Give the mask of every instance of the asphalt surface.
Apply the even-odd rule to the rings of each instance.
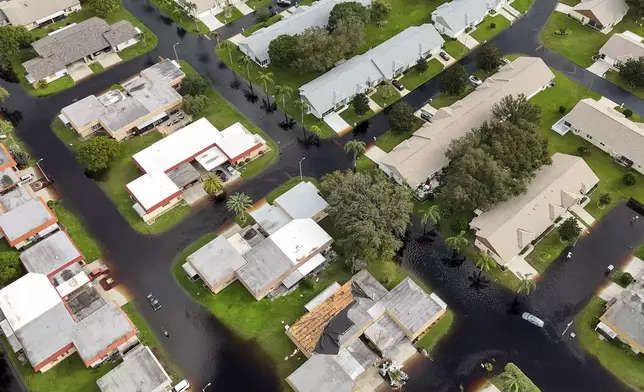
[[[60,109],[75,100],[97,93],[153,64],[160,57],[174,57],[172,46],[176,43],[178,57],[189,62],[196,70],[209,76],[215,89],[242,113],[280,144],[280,160],[255,178],[240,185],[239,189],[257,201],[290,177],[299,174],[298,163],[302,157],[304,175],[318,177],[332,170],[351,167],[351,158],[341,147],[346,141],[354,138],[370,142],[388,129],[386,114],[382,112],[342,138],[322,141],[317,145],[303,144],[300,127],[286,132],[279,125],[283,118],[281,110],[268,114],[256,103],[248,102],[242,89],[231,88],[231,82],[239,77],[214,56],[215,41],[186,33],[144,0],[124,0],[124,6],[160,38],[157,48],[145,55],[122,64],[54,96],[39,99],[30,96],[17,84],[0,82],[12,95],[2,106],[17,125],[17,135],[28,144],[34,156],[42,158],[45,171],[56,180],[56,186],[64,198],[65,205],[84,218],[90,230],[106,250],[105,256],[117,276],[136,297],[136,305],[156,333],[172,360],[198,389],[212,381],[214,390],[259,391],[277,390],[278,381],[268,360],[253,342],[244,342],[186,294],[177,284],[170,271],[174,258],[188,245],[205,234],[215,231],[233,218],[221,204],[208,203],[194,208],[189,217],[158,237],[142,235],[131,228],[95,181],[86,176],[71,152],[49,129],[50,122]],[[545,369],[559,375],[567,373],[588,380],[588,390],[619,390],[623,387],[585,355],[542,334],[523,335],[525,328],[519,318],[501,316],[511,293],[493,285],[474,295],[463,295],[468,291],[456,289],[465,282],[470,262],[459,269],[450,269],[451,279],[447,279],[443,268],[434,263],[421,263],[422,258],[411,258],[410,266],[416,269],[458,314],[455,329],[440,347],[433,361],[420,364],[409,389],[452,390],[476,375],[476,359],[490,352],[514,352],[522,368],[545,390],[559,390],[545,378]],[[538,0],[526,16],[492,40],[506,53],[518,52],[541,57],[552,67],[565,72],[568,76],[617,102],[623,102],[635,112],[644,115],[644,102],[618,87],[600,79],[550,51],[539,49],[539,32],[556,3],[552,0]],[[553,281],[554,288],[537,290],[533,297],[543,299],[529,305],[539,309],[562,307],[552,292],[569,294],[557,288],[577,283],[573,276],[564,274],[558,279],[548,272],[545,282]],[[402,99],[418,109],[438,92],[436,77]],[[594,286],[587,284],[575,291],[568,300],[575,304],[570,311],[558,313],[557,320],[572,316],[592,293]],[[490,328],[506,331],[503,335],[487,333],[478,327],[482,317],[472,318],[471,314],[480,314],[481,304],[479,297],[496,310],[488,315]],[[254,24],[253,15],[248,15],[221,29],[221,38],[229,37]],[[549,363],[537,363],[528,359],[542,349],[558,359],[556,370]],[[153,312],[145,300],[145,295],[152,291],[164,305],[161,311]],[[460,61],[471,71],[475,69],[475,51]],[[589,264],[596,275],[603,271],[600,265]],[[434,246],[426,252],[441,252],[441,246]],[[163,337],[161,325],[169,331],[170,338]]]

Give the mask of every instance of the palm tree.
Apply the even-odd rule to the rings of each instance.
[[[198,7],[195,3],[191,2],[186,2],[186,6],[188,9],[192,14],[191,16],[192,16],[195,22],[195,31],[199,31],[198,20],[196,13],[198,8]]]
[[[213,31],[208,34],[209,36],[210,37],[215,39],[217,43],[218,46],[220,43],[219,38],[220,40],[221,34],[221,33],[217,31]]]
[[[224,41],[219,44],[219,45],[222,49],[227,50],[229,54],[229,57],[231,64],[234,64],[232,57],[232,51],[236,46],[231,41],[227,40]]]
[[[500,378],[503,390],[506,392],[520,392],[521,386],[520,380],[517,374],[513,372],[504,371],[504,372],[500,374]]]
[[[308,106],[305,101],[301,99],[298,99],[294,101],[294,106],[299,109],[300,109],[301,113],[301,123],[303,134],[303,138],[306,139],[306,134],[304,126],[304,111]]]
[[[227,205],[227,209],[230,211],[240,215],[240,220],[243,224],[246,220],[246,214],[245,210],[249,208],[252,204],[252,201],[250,197],[243,193],[235,193],[228,198]]]
[[[476,259],[475,264],[476,267],[479,268],[479,273],[477,279],[479,282],[482,272],[488,272],[496,266],[496,262],[489,252],[480,253],[478,258]]]
[[[528,273],[519,282],[518,288],[515,297],[515,303],[518,299],[519,294],[524,293],[522,294],[528,295],[533,291],[536,289],[536,285],[535,281],[531,278],[532,274]]]
[[[426,232],[426,224],[430,221],[434,224],[432,225],[437,225],[441,218],[440,213],[440,207],[436,204],[431,206],[428,210],[424,211],[421,219],[421,223],[423,226],[423,236]]]
[[[459,234],[455,236],[449,237],[445,240],[445,244],[456,252],[459,253],[464,248],[469,245],[469,240],[465,236],[465,232],[463,229]]]
[[[345,152],[353,152],[354,156],[353,158],[353,162],[354,172],[356,169],[356,163],[358,155],[363,154],[366,150],[366,145],[364,141],[351,140],[346,143],[344,147]]]
[[[177,19],[181,22],[183,22],[182,17],[183,12],[182,11],[179,7],[175,7],[172,11],[172,16],[176,19]]]
[[[286,107],[285,102],[286,99],[289,99],[292,94],[293,90],[291,87],[284,85],[278,85],[277,87],[276,85],[275,93],[276,97],[280,97],[284,108]],[[284,110],[285,118],[285,123],[288,124],[289,120],[287,115],[286,110]]]
[[[215,195],[220,191],[224,189],[222,181],[220,177],[212,173],[208,173],[205,177],[203,183],[203,190],[211,196]]]
[[[241,54],[243,55],[238,58],[238,60],[242,66],[245,70],[249,85],[252,94],[255,95],[251,78],[250,70],[254,63],[252,59],[248,56]]]
[[[314,125],[315,126],[311,126],[309,130],[312,134],[314,134],[318,142],[319,142],[320,138],[322,134],[322,131],[318,126]]]
[[[265,72],[258,71],[258,75],[257,79],[263,86],[266,93],[268,106],[272,105],[270,104],[270,98],[268,90],[268,84],[274,84],[274,82],[272,78],[273,77],[273,73],[272,72],[268,72],[264,73]]]

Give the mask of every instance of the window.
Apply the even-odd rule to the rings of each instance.
[[[602,142],[600,142],[601,147],[602,146],[604,146],[606,145]]]
[[[593,138],[591,135],[587,134],[586,135],[589,140],[592,140]]]
[[[570,122],[566,121],[564,121],[564,125],[568,127],[572,127],[572,124]]]

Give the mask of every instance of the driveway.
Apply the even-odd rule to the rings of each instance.
[[[370,159],[377,164],[381,162],[387,155],[387,153],[374,144],[374,145],[368,147],[365,153],[366,156]]]
[[[122,60],[118,54],[114,52],[108,52],[106,53],[102,53],[98,56],[96,56],[96,59],[102,67],[106,69],[121,62],[122,62]]]
[[[352,127],[336,112],[332,112],[324,117],[323,119],[337,134],[341,134],[345,131],[352,129]]]
[[[81,60],[66,67],[67,72],[72,78],[76,82],[92,75],[93,75],[93,71],[89,67],[83,60]]]
[[[479,43],[477,40],[472,37],[467,33],[463,33],[457,37],[457,40],[467,47],[468,49],[472,49],[476,47]]]
[[[598,60],[589,67],[585,69],[601,77],[603,77],[607,71],[611,68],[611,65],[601,59]]]
[[[555,9],[555,11],[560,12],[565,14],[569,14],[573,9],[573,7],[567,5],[562,3],[558,3]]]
[[[247,15],[253,13],[254,11],[253,9],[249,7],[246,3],[240,1],[240,2],[235,3],[234,5],[243,15]]]
[[[200,14],[199,19],[211,30],[209,31],[213,31],[225,25],[217,19],[213,14],[209,13],[205,13],[201,15]]]

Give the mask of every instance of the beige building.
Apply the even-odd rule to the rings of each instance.
[[[637,59],[644,56],[644,45],[642,37],[629,31],[624,31],[626,32],[613,34],[610,38],[599,51],[600,58],[607,63],[614,69],[619,63],[623,63],[630,59]]]
[[[585,0],[574,6],[570,16],[578,20],[583,24],[594,28],[602,32],[607,33],[624,18],[628,11],[629,7],[624,0]]]
[[[91,95],[62,109],[60,117],[64,124],[76,131],[82,137],[87,137],[98,132],[104,132],[119,141],[138,133],[142,133],[169,119],[168,114],[180,108],[183,102],[183,98],[176,90],[185,76],[178,63],[172,60],[166,59],[142,71],[140,75],[122,84],[125,91],[113,90],[98,97]]]
[[[582,100],[564,117],[551,128],[561,135],[566,134],[569,130],[588,141],[600,149],[610,154],[612,158],[625,167],[629,167],[644,174],[644,124],[634,122],[624,117],[624,115],[613,108],[619,106],[610,100],[603,98],[598,101],[588,98]]]
[[[526,193],[499,204],[488,211],[482,213],[473,219],[470,224],[470,228],[476,231],[475,245],[483,251],[490,251],[494,258],[502,265],[506,265],[545,230],[554,223],[556,219],[573,207],[581,202],[584,197],[598,182],[598,178],[581,157],[557,153],[552,158],[552,164],[541,168],[527,187]]]
[[[29,30],[61,20],[71,13],[82,10],[79,0],[8,0],[6,1],[0,1],[0,26],[4,25],[23,26]]]
[[[449,163],[445,154],[453,140],[460,138],[492,116],[491,109],[504,96],[524,94],[528,99],[546,88],[554,80],[554,75],[541,59],[530,57],[520,57],[514,61],[501,67],[497,73],[491,76],[471,93],[464,98],[447,107],[439,109],[433,116],[430,121],[413,134],[411,138],[399,144],[379,163],[379,167],[401,185],[406,184],[415,189],[429,181],[443,168]]]

